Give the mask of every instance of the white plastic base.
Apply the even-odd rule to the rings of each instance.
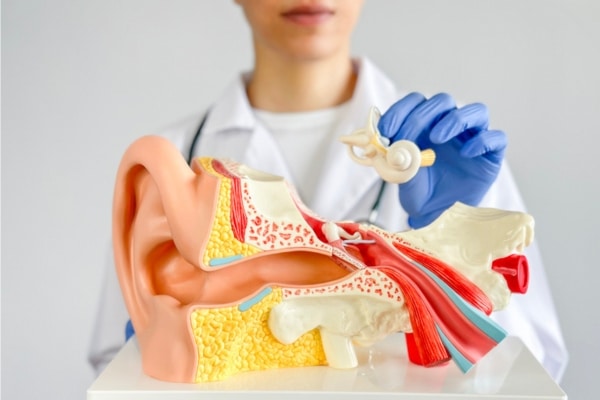
[[[306,367],[242,373],[223,381],[200,384],[177,384],[159,381],[146,376],[142,371],[139,351],[135,338],[129,341],[88,390],[87,400],[127,400],[160,399],[180,400],[219,399],[251,400],[288,399],[412,399],[428,400],[435,399],[475,399],[496,400],[567,399],[565,393],[551,378],[518,338],[509,337],[483,359],[468,374],[463,374],[452,362],[445,366],[432,368],[425,368],[410,363],[407,358],[403,334],[393,335],[371,348],[357,348],[358,368],[341,370],[328,367]]]

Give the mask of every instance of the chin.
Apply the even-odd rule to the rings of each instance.
[[[317,61],[321,61],[337,57],[341,54],[345,54],[348,59],[350,58],[349,52],[343,47],[336,43],[331,43],[327,41],[316,40],[311,42],[303,41],[289,46],[286,52],[288,58],[297,61],[313,62]]]

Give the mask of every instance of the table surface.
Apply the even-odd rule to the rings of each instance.
[[[312,400],[357,398],[364,399],[478,399],[493,400],[567,399],[566,395],[552,379],[518,338],[508,337],[483,359],[468,373],[464,374],[452,363],[440,367],[426,368],[408,362],[403,335],[398,333],[369,348],[356,348],[360,366],[353,369],[341,370],[325,366],[277,369],[273,370],[241,373],[223,381],[198,384],[182,384],[159,381],[145,375],[142,370],[139,348],[136,339],[130,340],[87,391],[87,400],[113,400],[172,399],[177,400],[200,399],[297,399],[308,398]]]

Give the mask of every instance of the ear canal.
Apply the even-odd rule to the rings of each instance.
[[[175,368],[179,370],[179,377],[173,380],[189,381],[195,361],[187,360],[195,353],[189,335],[185,305],[192,301],[193,289],[201,288],[204,275],[198,267],[200,248],[211,218],[217,180],[207,175],[193,172],[175,146],[162,137],[146,136],[135,141],[125,152],[118,170],[113,202],[113,247],[117,273],[126,305],[139,341],[152,350],[143,354],[145,371],[152,376],[161,376],[164,371],[149,371],[148,368],[166,368],[172,376]]]

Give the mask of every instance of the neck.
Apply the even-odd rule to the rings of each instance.
[[[356,75],[350,58],[347,54],[316,60],[292,60],[273,57],[269,59],[266,55],[257,54],[255,68],[247,87],[248,98],[252,106],[259,109],[275,112],[288,112],[309,111],[337,106],[349,100],[352,96],[356,81]]]

